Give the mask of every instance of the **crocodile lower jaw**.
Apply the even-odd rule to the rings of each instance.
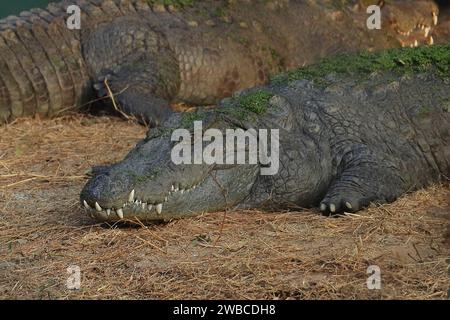
[[[135,198],[135,191],[133,188],[128,197],[128,201],[119,206],[110,208],[104,208],[96,201],[94,207],[92,207],[88,204],[86,200],[82,200],[83,207],[89,216],[94,219],[104,221],[115,221],[129,218],[130,219],[137,217],[143,218],[146,220],[161,220],[165,219],[162,215],[164,206],[164,203],[169,202],[171,197],[181,195],[195,190],[198,184],[188,188],[179,188],[172,185],[170,190],[164,198],[162,202],[151,201]]]

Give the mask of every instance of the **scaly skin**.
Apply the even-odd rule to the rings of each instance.
[[[94,169],[94,175],[81,192],[81,203],[94,218],[100,221],[113,221],[137,218],[142,221],[165,220],[235,207],[248,208],[266,208],[276,210],[297,206],[305,207],[318,206],[325,213],[354,212],[372,202],[391,202],[405,192],[420,188],[450,175],[450,65],[450,46],[399,50],[370,56],[352,57],[342,62],[354,61],[358,72],[338,74],[320,75],[320,68],[330,70],[330,63],[316,66],[314,72],[300,71],[286,78],[282,77],[267,86],[249,90],[232,99],[225,99],[217,109],[199,111],[195,114],[175,114],[160,128],[150,129],[147,138],[143,140],[118,164]],[[174,128],[191,128],[194,119],[203,120],[203,129],[217,128],[223,136],[226,128],[279,129],[280,160],[278,173],[272,176],[260,175],[260,164],[223,165],[193,164],[173,164],[171,154],[175,143],[170,140]],[[301,80],[300,75],[319,74],[315,81]],[[372,63],[374,72],[368,72],[366,62]],[[334,70],[344,70],[340,64]]]
[[[95,98],[109,96],[109,88],[123,112],[136,116],[140,120],[154,124],[161,122],[171,113],[170,105],[182,102],[193,105],[212,104],[236,91],[266,82],[271,75],[316,61],[318,58],[342,52],[382,49],[401,45],[412,46],[430,42],[433,26],[433,15],[437,16],[439,10],[432,0],[410,1],[403,0],[391,1],[383,6],[383,30],[368,30],[366,26],[366,6],[376,1],[346,1],[347,5],[336,5],[336,1],[327,0],[309,1],[271,0],[196,1],[193,6],[180,9],[158,5],[150,6],[148,0],[71,0],[49,5],[47,9],[36,9],[0,21],[0,122],[12,120],[22,116],[55,116],[77,108]],[[77,4],[82,8],[81,30],[70,30],[66,27],[67,5]]]

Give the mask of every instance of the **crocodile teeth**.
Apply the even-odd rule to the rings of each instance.
[[[334,204],[330,204],[330,212],[334,213],[336,210],[336,208]]]
[[[117,211],[116,211],[119,218],[122,219],[124,218],[123,211],[122,209],[117,209]]]
[[[156,205],[156,210],[158,214],[161,214],[163,205],[162,204],[162,203]]]
[[[100,205],[99,206],[98,202],[96,202],[95,205],[96,210],[100,212],[102,211],[102,209]]]
[[[141,206],[143,210],[145,210],[147,206],[147,204],[146,203],[142,203]]]
[[[430,27],[426,27],[424,32],[424,36],[427,37],[428,37],[429,33],[431,29]]]
[[[87,200],[83,200],[84,207],[87,209],[91,209],[91,208],[86,201]]]
[[[172,192],[176,190],[175,189],[174,185],[171,185],[171,190]]]
[[[148,205],[148,210],[151,211],[153,207],[153,205],[151,204]]]
[[[128,202],[130,202],[130,203],[134,202],[135,192],[134,188],[130,193],[128,198]]]
[[[415,40],[414,45],[414,47],[417,47],[418,46],[418,42],[419,41]]]
[[[164,202],[167,202],[168,201],[168,197],[165,197],[164,200]]]
[[[434,44],[434,40],[432,36],[430,36],[428,42],[429,45],[433,45]]]
[[[432,14],[433,20],[433,24],[436,26],[438,23],[438,17],[436,13],[437,12],[433,12]]]
[[[320,205],[320,209],[321,211],[325,211],[326,209],[326,204],[322,203]]]
[[[107,209],[106,212],[107,216],[109,217],[111,213],[111,209]]]

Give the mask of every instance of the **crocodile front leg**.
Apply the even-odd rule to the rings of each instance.
[[[330,186],[324,199],[321,201],[320,208],[322,212],[334,214],[344,211],[351,212],[355,212],[366,206],[371,202],[379,203],[392,202],[407,189],[406,184],[395,164],[390,162],[387,158],[373,153],[369,150],[367,146],[358,144],[352,147],[344,156],[341,163],[341,172]]]
[[[84,50],[91,72],[98,82],[94,86],[100,98],[106,97],[113,100],[113,104],[121,112],[136,118],[140,122],[152,125],[157,125],[163,122],[171,113],[170,102],[179,90],[180,82],[180,74],[178,62],[163,35],[141,21],[130,18],[119,18],[111,22],[97,27],[94,32],[89,33]]]
[[[162,86],[158,82],[158,78],[154,71],[154,67],[151,63],[146,66],[142,66],[139,70],[133,70],[131,66],[123,67],[118,73],[109,74],[93,86],[97,91],[98,96],[107,98],[111,100],[110,104],[120,112],[126,117],[131,116],[141,123],[156,126],[162,123],[171,113],[171,108],[168,101],[172,98]]]

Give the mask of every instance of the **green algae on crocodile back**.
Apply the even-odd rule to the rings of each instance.
[[[150,129],[148,134],[122,161],[104,168],[88,181],[80,195],[81,203],[86,212],[99,221],[114,221],[137,218],[141,221],[166,220],[233,208],[255,208],[280,211],[294,207],[318,207],[325,213],[355,212],[372,202],[377,203],[391,202],[405,193],[445,179],[450,175],[450,114],[448,108],[450,97],[449,46],[441,46],[419,49],[400,49],[369,55],[365,54],[335,61],[329,69],[330,61],[308,67],[309,70],[329,70],[331,74],[320,73],[327,80],[319,82],[303,69],[295,70],[296,77],[247,90],[223,101],[218,108],[198,111],[189,115],[173,114],[161,128]],[[171,133],[180,128],[192,127],[192,121],[201,121],[203,128],[214,129],[225,138],[228,129],[262,129],[279,131],[279,170],[273,175],[269,176],[258,174],[263,163],[219,164],[204,163],[175,165],[170,156],[174,146]],[[350,68],[350,72],[344,67],[350,60],[366,66],[362,61],[383,61],[383,65],[397,67],[369,68]]]
[[[433,35],[434,17],[439,12],[433,1],[415,1],[413,6],[405,0],[388,1],[381,12],[387,17],[381,30],[368,30],[366,24],[366,6],[356,1],[337,2],[324,0],[318,1],[203,1],[181,0],[154,1],[138,0],[123,1],[115,0],[75,0],[54,3],[45,8],[22,12],[19,17],[9,17],[0,21],[0,123],[25,116],[53,117],[75,110],[90,101],[115,95],[115,100],[124,113],[134,116],[143,122],[156,125],[168,118],[172,112],[171,105],[181,102],[193,105],[212,104],[240,90],[265,83],[277,73],[310,64],[320,58],[340,53],[381,49],[406,45],[426,44]],[[81,6],[81,30],[69,30],[66,24],[68,4]]]

